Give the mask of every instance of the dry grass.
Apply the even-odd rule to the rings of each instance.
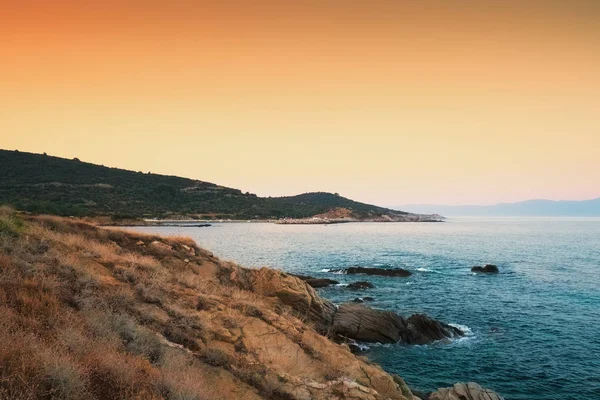
[[[173,309],[177,309],[177,299],[172,301],[169,280],[176,281],[156,257],[166,257],[161,253],[156,255],[148,249],[139,253],[137,243],[140,239],[150,243],[157,237],[142,235],[130,235],[119,231],[98,229],[88,225],[53,217],[21,218],[10,209],[2,208],[0,212],[0,319],[0,399],[212,399],[210,382],[204,382],[197,366],[173,367],[174,351],[163,343],[151,324],[147,326],[141,325],[142,318],[133,311],[133,305],[140,301],[150,303],[170,302]],[[195,321],[179,318],[177,324],[163,328],[177,341],[194,350],[200,349],[196,344],[198,333],[202,328]],[[196,247],[189,239],[169,238],[169,246]],[[108,277],[117,284],[107,285],[102,276]]]
[[[295,369],[307,379],[326,381],[342,375],[350,360],[356,361],[349,352],[343,357],[328,355],[320,341],[325,339],[294,316],[290,308],[220,280],[219,274],[235,267],[214,259],[210,253],[200,249],[188,238],[175,237],[165,238],[96,227],[78,221],[53,217],[32,217],[19,215],[10,209],[0,208],[0,400],[58,399],[175,400],[294,398],[290,393],[297,389],[298,382],[280,381],[281,369],[276,365],[301,352],[307,368],[285,367]],[[279,338],[276,351],[269,349],[267,343],[274,334]],[[207,264],[216,269],[213,277],[204,268]],[[331,366],[332,359],[342,366]],[[257,342],[253,337],[265,338]]]

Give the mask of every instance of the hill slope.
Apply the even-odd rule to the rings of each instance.
[[[90,225],[54,217],[20,217],[0,208],[0,395],[1,399],[158,399],[181,400],[236,399],[414,399],[402,379],[385,373],[381,368],[353,355],[347,346],[335,344],[303,321],[311,316],[300,315],[274,295],[265,295],[275,282],[284,282],[297,289],[299,295],[310,296],[312,310],[321,301],[311,288],[297,278],[272,270],[247,270],[233,264],[220,261],[185,238],[167,238],[96,228]],[[251,286],[246,287],[241,281],[253,275]],[[230,282],[237,274],[240,287]]]
[[[206,182],[180,177],[138,172],[106,167],[89,163],[44,155],[13,151],[0,150],[0,203],[9,204],[19,209],[32,212],[69,216],[86,216],[109,215],[115,217],[175,217],[182,216],[207,218],[258,219],[283,218],[304,218],[323,213],[335,208],[346,208],[351,210],[358,219],[388,215],[401,219],[406,213],[358,202],[330,193],[307,193],[296,196],[275,198],[262,198],[252,194]]]

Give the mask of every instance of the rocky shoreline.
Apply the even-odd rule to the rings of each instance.
[[[3,353],[9,390],[8,398],[49,385],[47,360],[52,359],[62,368],[81,372],[71,376],[72,384],[91,398],[166,398],[176,398],[175,393],[202,394],[203,398],[243,399],[463,400],[501,400],[499,396],[472,383],[460,384],[431,393],[413,393],[403,379],[354,354],[356,342],[424,344],[462,337],[464,332],[420,313],[406,317],[353,302],[337,305],[319,296],[308,280],[268,268],[251,269],[220,260],[188,239],[179,237],[163,237],[96,227],[76,220],[28,216],[23,219],[9,212],[0,216],[6,235],[0,235],[1,249],[10,249],[1,255],[0,290],[8,293],[8,313],[0,330],[0,340],[7,348],[22,348],[21,352]],[[24,308],[20,302],[21,296],[27,296],[29,306]],[[22,326],[20,333],[3,327]],[[28,370],[11,370],[25,364]]]

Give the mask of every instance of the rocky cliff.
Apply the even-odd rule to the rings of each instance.
[[[362,317],[386,322],[389,329],[376,334],[390,335],[390,341],[405,340],[408,333],[432,340],[445,329],[445,325],[418,317],[405,319],[396,315],[366,308],[339,307],[320,297],[308,284],[293,276],[265,268],[259,270],[247,269],[218,259],[185,238],[164,238],[95,227],[72,220],[46,217],[22,217],[3,209],[0,216],[0,398],[15,399],[319,399],[416,399],[402,379],[387,373],[366,359],[353,354],[347,345],[334,342],[329,337],[360,337],[365,333],[353,327]]]

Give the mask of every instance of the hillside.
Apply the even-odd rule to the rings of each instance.
[[[8,204],[25,211],[66,216],[110,216],[115,219],[130,218],[164,218],[171,217],[251,219],[304,218],[327,212],[335,208],[348,208],[359,219],[388,215],[401,219],[406,213],[353,201],[335,194],[327,193],[308,193],[290,197],[262,198],[252,194],[206,182],[185,178],[124,170],[45,155],[13,151],[0,150],[0,203]]]
[[[94,227],[68,218],[20,216],[7,209],[0,210],[0,399],[23,400],[34,399],[107,400],[160,399],[175,400],[262,399],[289,400],[322,399],[417,400],[400,377],[390,375],[363,357],[354,356],[347,345],[335,343],[328,338],[337,334],[335,328],[345,322],[334,316],[338,311],[333,304],[319,297],[313,289],[298,278],[267,268],[252,270],[221,261],[186,238],[174,237],[167,238]],[[352,304],[359,314],[351,319],[371,332],[376,327],[407,329],[417,334],[430,324],[437,333],[444,325],[418,314],[419,325],[410,326],[410,319]],[[460,398],[446,396],[448,390],[463,391],[462,385],[457,389],[444,389],[428,398],[434,400]],[[367,324],[361,319],[361,313],[372,322]],[[500,399],[496,397],[471,397],[475,399]],[[471,386],[474,393],[482,388]]]
[[[446,216],[467,216],[490,217],[594,217],[600,216],[600,198],[597,199],[578,201],[531,200],[513,203],[504,203],[492,205],[458,205],[454,206],[442,205],[405,205],[400,207],[409,211],[418,213],[439,212]]]

